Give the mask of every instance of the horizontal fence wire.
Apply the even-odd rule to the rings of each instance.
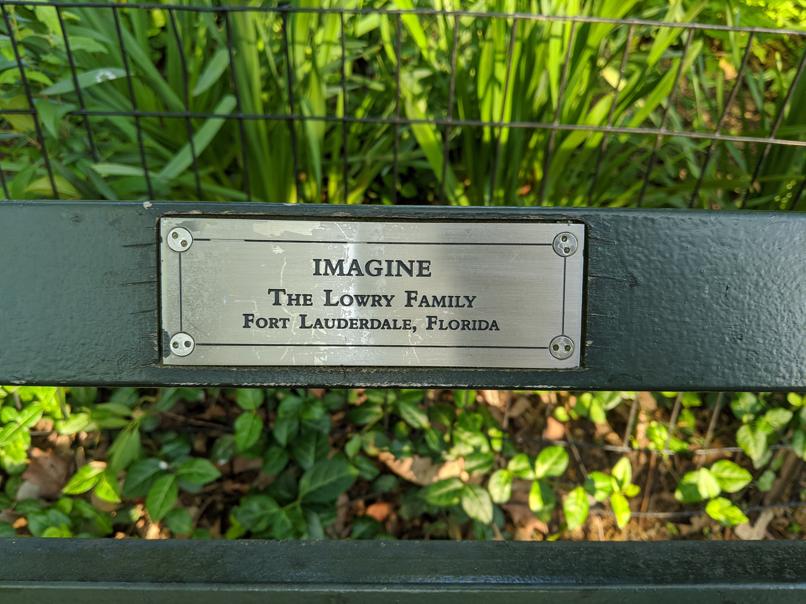
[[[804,195],[806,128],[794,111],[806,103],[806,30],[584,15],[553,15],[464,9],[215,5],[138,2],[37,2],[1,1],[0,39],[9,49],[0,66],[0,192],[4,198],[164,199],[493,204],[529,203],[555,205],[634,205],[795,209]],[[720,393],[701,448],[637,447],[631,440],[638,410],[634,401],[621,445],[529,437],[518,442],[588,450],[625,455],[716,457],[743,453],[740,447],[710,447],[723,405]],[[555,79],[540,73],[524,78],[526,56],[535,61],[536,49],[551,54]],[[764,42],[772,44],[786,68],[775,74],[760,58]],[[652,95],[635,93],[643,80],[652,80],[661,96],[650,110],[640,114]],[[658,518],[690,517],[701,511],[654,512],[643,507],[635,517]],[[725,79],[706,87],[702,64],[715,63]],[[489,97],[477,90],[482,70],[491,69]],[[60,71],[38,58],[47,53],[65,58]],[[747,511],[801,507],[804,502],[784,502]],[[666,431],[671,439],[681,404],[678,398]],[[651,71],[647,65],[658,42],[667,40]],[[231,431],[229,427],[191,423],[193,429]],[[727,202],[716,204],[713,197],[725,189]],[[791,450],[790,445],[772,444],[770,451]],[[253,15],[273,22],[245,23]],[[539,111],[527,105],[545,96]],[[165,18],[155,24],[154,10]]]
[[[572,206],[607,198],[598,189],[628,161],[641,185],[610,195],[637,205],[664,205],[664,191],[687,190],[671,206],[712,207],[709,192],[726,188],[738,207],[780,200],[782,209],[797,207],[805,179],[797,168],[803,163],[806,125],[792,123],[792,107],[806,101],[802,83],[806,57],[806,30],[628,18],[425,8],[260,6],[234,5],[213,6],[132,2],[33,2],[3,1],[3,30],[13,48],[25,104],[0,104],[0,120],[30,119],[52,198],[94,196],[125,199],[189,198],[240,199],[357,203],[371,190],[375,201],[398,202],[402,189],[428,165],[434,185],[431,203],[517,203],[522,190],[528,203]],[[550,43],[559,37],[562,51],[552,59],[562,63],[559,87],[533,119],[513,109],[524,85],[514,56],[523,57],[530,44]],[[71,82],[54,93],[34,64],[36,49],[26,47],[33,16],[19,12],[44,7],[55,10]],[[707,94],[714,115],[697,128],[685,127],[692,109],[677,107],[681,98],[702,93],[702,77],[692,72],[697,60],[727,61],[731,42],[742,45],[742,60],[718,87],[731,86],[726,101],[720,93]],[[465,64],[468,44],[487,44],[483,37],[502,24],[505,41],[493,51],[503,53],[491,96],[492,110],[476,116],[463,97],[482,64]],[[663,90],[665,98],[639,119],[628,119],[648,98],[637,98],[631,107],[622,89],[634,86],[649,45],[671,35],[661,58],[654,57],[658,74],[675,65],[677,76]],[[44,126],[43,105],[63,105],[62,114],[85,129],[86,154],[94,163],[70,166]],[[748,87],[747,76],[762,69],[752,51],[764,35],[793,46],[786,83],[780,76],[775,98],[765,96],[769,75]],[[211,52],[224,77],[217,84],[222,104],[200,103],[200,73],[194,57],[192,27],[206,28],[217,44],[195,52]],[[412,69],[426,55],[433,59],[440,52],[446,55],[432,76],[447,83],[447,97],[412,98],[407,88],[417,83],[401,80],[406,62]],[[88,69],[85,20],[101,19],[111,13],[116,49],[106,48],[109,69]],[[365,43],[376,52],[391,54],[390,81],[378,81],[379,74],[368,67],[369,53],[353,50],[368,34],[355,33],[353,20],[388,18],[386,33]],[[152,10],[167,12],[162,50],[164,64],[147,65],[136,36]],[[132,130],[115,119],[131,120],[139,159],[99,153],[98,132],[110,128]],[[311,99],[313,73],[304,64],[311,52],[322,52],[337,66],[321,89],[333,99]],[[337,17],[337,31],[325,42],[297,38],[299,19]],[[443,47],[433,51],[410,19],[436,19],[450,27]],[[375,77],[376,86],[392,85],[391,105],[373,115],[364,106]],[[592,69],[597,79],[588,106],[578,104],[581,69]],[[279,19],[265,40],[242,19],[256,14]],[[228,164],[210,174],[200,156],[223,144]],[[169,130],[174,120],[183,126],[171,136],[185,146],[170,154],[158,135],[159,123]],[[259,79],[275,74],[282,103],[266,103]],[[248,45],[261,45],[269,60],[250,73]],[[365,154],[372,141],[392,131],[391,144],[369,160]],[[485,148],[486,165],[474,166],[462,140]],[[104,187],[108,180],[142,177],[144,187]],[[2,194],[12,199],[10,181],[20,166],[2,169]],[[159,150],[169,158],[180,152],[182,170],[165,171],[166,158],[155,157]],[[782,163],[773,149],[791,149],[781,174],[770,166]],[[568,170],[573,172],[574,189],[557,192]],[[606,119],[588,120],[585,115],[606,105]],[[282,180],[260,166],[275,159]],[[159,104],[142,89],[147,86],[170,101]],[[744,36],[744,40],[701,39],[701,35]],[[739,107],[750,97],[755,105],[774,105],[773,109]],[[156,79],[158,70],[171,70],[171,83]],[[592,51],[585,46],[594,32],[601,39]],[[733,155],[735,178],[722,167]],[[608,69],[617,73],[616,82],[603,83]],[[223,123],[237,125],[222,141]],[[487,24],[487,33],[472,31],[475,22]],[[235,106],[219,110],[228,93]],[[671,169],[683,174],[677,183],[667,175]],[[572,67],[575,56],[583,56],[587,64]],[[751,146],[760,152],[736,159]],[[59,183],[71,190],[71,195],[60,195]],[[521,160],[521,166],[505,161],[511,156]],[[527,23],[545,30],[526,32]],[[213,130],[213,142],[200,140]],[[39,182],[38,196],[49,197]],[[285,124],[283,136],[272,125]],[[394,41],[384,48],[385,35]],[[604,36],[590,28],[605,28]],[[701,53],[692,60],[693,46]]]
[[[124,3],[108,2],[56,0],[50,1],[4,0],[3,3],[10,6],[58,6],[64,8],[125,8],[143,10],[163,10],[168,9],[187,12],[216,13],[251,12],[257,13],[316,14],[418,16],[444,16],[489,19],[511,19],[544,22],[571,22],[601,24],[645,26],[735,32],[780,34],[798,36],[806,36],[806,30],[787,28],[760,27],[725,24],[712,24],[628,18],[612,18],[581,15],[552,15],[514,11],[510,12],[456,9],[372,7],[321,7],[301,6],[289,4],[274,6],[230,5],[210,6],[173,4],[169,3],[126,2]]]

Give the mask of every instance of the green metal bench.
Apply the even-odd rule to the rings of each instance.
[[[493,134],[493,160],[484,178],[485,200],[494,203],[503,132],[547,132],[541,174],[549,173],[562,132],[575,131],[601,137],[589,189],[595,192],[609,140],[650,136],[649,155],[634,200],[644,206],[661,145],[672,137],[707,143],[688,207],[702,207],[708,168],[718,144],[757,145],[760,150],[741,208],[780,149],[791,158],[806,142],[785,137],[787,108],[806,66],[804,54],[764,136],[722,131],[747,67],[754,35],[803,37],[803,31],[579,16],[573,17],[468,10],[378,9],[391,22],[396,44],[394,114],[368,118],[349,114],[344,34],[346,17],[363,18],[373,11],[365,8],[84,2],[39,2],[38,7],[53,8],[69,67],[67,94],[75,92],[75,106],[67,113],[86,134],[88,157],[101,162],[95,120],[122,118],[135,127],[144,191],[128,202],[60,201],[60,163],[72,151],[47,140],[26,66],[30,51],[16,33],[18,11],[33,2],[1,1],[3,33],[8,36],[24,93],[22,106],[0,107],[0,118],[31,118],[40,178],[54,200],[13,202],[13,183],[0,168],[0,254],[0,384],[159,386],[177,385],[426,387],[544,389],[789,391],[806,389],[806,215],[801,213],[623,209],[338,206],[154,201],[155,167],[149,165],[142,124],[148,120],[173,120],[187,127],[187,141],[195,140],[193,121],[235,121],[243,172],[249,164],[245,120],[288,124],[289,167],[297,200],[302,200],[299,129],[306,121],[335,125],[343,138],[330,159],[343,174],[338,198],[348,202],[348,126],[359,123],[394,132],[390,201],[397,202],[401,179],[401,130],[419,125],[434,126],[447,159],[452,135],[485,129]],[[161,220],[199,217],[424,224],[571,224],[584,226],[579,364],[571,369],[405,366],[208,366],[169,363],[173,334],[163,331]],[[806,602],[806,542],[527,543],[487,542],[331,542],[40,540],[0,539],[0,602],[86,601],[100,596],[118,602],[326,601],[331,602],[409,601],[526,602]],[[695,35],[708,30],[747,38],[738,72],[713,130],[672,129],[667,118],[686,63],[681,59],[665,106],[658,105],[652,127],[619,125],[611,108],[605,124],[562,123],[559,110],[548,122],[533,116],[516,123],[453,116],[457,79],[457,33],[463,19],[511,20],[508,54],[511,58],[519,24],[540,23],[569,37],[563,65],[569,65],[575,37],[591,28],[620,27],[624,55],[608,58],[624,83],[631,40],[661,34],[679,36],[681,43],[672,50],[685,58]],[[185,49],[177,22],[207,19],[221,28],[222,57],[235,62],[232,21],[249,12],[277,15],[285,60],[289,64],[289,20],[295,13],[339,15],[341,116],[308,115],[294,96],[295,74],[287,68],[287,111],[249,113],[234,69],[224,98],[231,102],[228,112],[192,112],[187,65],[174,65],[183,83],[169,111],[138,108],[133,80],[142,68],[130,58],[132,36],[121,15],[165,9],[173,44]],[[407,16],[440,17],[453,26],[446,116],[418,120],[402,114],[400,36]],[[91,10],[113,29],[120,67],[113,73],[79,73],[66,24],[68,11]],[[120,77],[121,98],[132,107],[97,107],[82,90],[110,76]],[[197,199],[205,199],[196,147],[188,144]],[[563,107],[569,68],[562,67],[555,107]],[[448,202],[446,159],[434,173]],[[238,199],[252,199],[249,175],[245,174]],[[787,207],[797,208],[805,183],[802,178]],[[546,178],[541,177],[535,203],[545,203]],[[522,304],[525,319],[541,312]],[[509,59],[503,93],[506,97],[512,63]],[[613,85],[613,107],[619,99],[619,85]]]

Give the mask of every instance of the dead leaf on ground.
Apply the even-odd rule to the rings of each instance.
[[[507,391],[493,390],[480,390],[479,394],[483,401],[489,406],[503,410],[505,410],[511,398],[511,392]]]
[[[549,531],[548,526],[534,515],[528,505],[519,503],[509,503],[502,506],[512,519],[515,526],[514,538],[517,540],[535,540],[535,532],[545,536]]]
[[[735,535],[744,540],[762,540],[766,535],[768,526],[775,516],[774,510],[770,509],[766,509],[760,514],[758,519],[754,524],[746,523],[740,525],[734,528]]]
[[[59,498],[62,489],[68,478],[69,461],[58,455],[52,450],[43,450],[35,447],[30,450],[30,463],[21,478],[30,485],[26,490],[36,490],[37,496],[49,499]]]
[[[232,471],[234,474],[238,474],[250,471],[258,470],[262,468],[263,462],[261,458],[249,458],[242,456],[236,456],[232,461]]]
[[[389,452],[382,452],[378,455],[378,459],[397,475],[410,482],[423,486],[428,485],[439,480],[459,476],[467,476],[464,470],[464,460],[460,459],[438,464],[428,457],[414,456],[403,458],[397,458]]]
[[[369,516],[379,522],[384,522],[393,511],[393,507],[391,503],[387,502],[376,502],[366,507],[365,515]]]
[[[535,402],[524,396],[517,398],[510,408],[508,415],[510,419],[516,419],[530,409],[537,406]]]
[[[546,426],[543,432],[543,438],[549,440],[562,440],[565,436],[565,425],[551,416],[548,416]]]

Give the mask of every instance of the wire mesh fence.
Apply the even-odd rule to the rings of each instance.
[[[801,203],[804,184],[806,31],[581,15],[569,16],[423,8],[367,8],[87,2],[2,2],[4,54],[2,121],[6,124],[2,187],[4,197],[135,199],[249,199],[287,202],[595,205],[791,209]]]
[[[405,204],[615,206],[729,209],[803,209],[806,180],[806,31],[599,15],[554,16],[531,13],[429,8],[261,6],[126,2],[32,2],[0,1],[0,188],[4,199],[213,200]],[[572,439],[537,439],[573,450],[591,449],[608,454],[646,455],[645,502],[636,517],[669,518],[697,514],[695,510],[650,509],[657,466],[674,476],[674,456],[714,459],[743,453],[740,447],[711,445],[726,399],[720,393],[708,408],[706,435],[696,448],[670,448],[683,402],[677,395],[668,415],[664,446],[642,447],[632,440],[638,408],[632,401],[620,443],[591,443]],[[747,511],[801,507],[802,501],[754,504]],[[790,444],[773,444],[772,452],[791,450]],[[584,474],[582,455],[574,454]]]

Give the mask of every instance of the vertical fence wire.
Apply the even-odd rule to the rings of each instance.
[[[339,16],[340,48],[341,50],[340,61],[340,82],[342,106],[342,118],[341,123],[342,141],[342,168],[343,190],[343,203],[347,204],[349,202],[348,187],[348,176],[349,172],[348,159],[348,129],[347,125],[348,105],[346,75],[346,46],[345,35],[344,10],[338,12]]]
[[[88,146],[92,158],[95,162],[99,162],[99,155],[94,140],[93,132],[85,103],[81,85],[78,79],[78,75],[66,25],[63,18],[62,9],[57,6],[55,10],[61,31],[71,77],[79,108],[83,112],[82,119],[86,133]]]
[[[507,51],[507,63],[501,105],[500,123],[504,123],[506,115],[507,99],[509,92],[514,52],[518,29],[519,20],[513,20]],[[502,134],[505,126],[501,125],[492,129],[493,135],[493,144],[492,165],[490,173],[489,196],[489,200],[491,204],[495,205],[495,190],[497,181],[498,163],[497,159],[500,151],[500,145]],[[572,39],[573,37],[573,25],[572,27]]]
[[[294,62],[289,49],[288,24],[288,16],[287,12],[281,12],[281,24],[283,40],[283,49],[286,66],[286,80],[290,120],[287,120],[291,145],[292,165],[297,202],[302,202],[303,200],[299,178],[300,174],[298,162],[298,149],[296,129],[296,123],[294,117],[296,114],[295,109],[296,107],[294,93],[294,87],[296,83]]]
[[[393,127],[394,131],[393,152],[393,203],[398,204],[399,174],[400,132],[401,104],[401,59],[402,17],[398,13],[395,17],[395,71],[394,75],[395,79],[395,121]]]
[[[804,48],[796,71],[784,97],[780,103],[766,143],[755,165],[750,181],[743,197],[736,205],[740,208],[745,206],[749,199],[752,190],[758,186],[757,182],[761,169],[769,154],[772,148],[771,139],[776,139],[778,132],[786,113],[787,108],[806,66],[806,48]]]
[[[663,131],[665,128],[667,119],[680,87],[680,83],[684,72],[684,66],[694,34],[694,28],[688,28],[680,60],[674,82],[673,87],[662,113],[658,132],[655,138],[651,153],[647,162],[640,192],[636,203],[637,207],[642,207],[644,199],[654,166],[663,136]]]
[[[11,198],[10,192],[8,188],[8,183],[7,185],[5,174],[0,162],[0,188],[2,191],[4,201],[5,200],[10,200]]]
[[[634,27],[632,24],[628,27],[625,45],[620,62],[617,82],[613,89],[611,103],[608,111],[607,126],[612,128],[614,121],[615,111],[619,95],[619,90],[624,79],[624,75],[630,52],[630,48],[634,32]],[[589,199],[593,198],[595,188],[598,182],[603,157],[608,145],[609,139],[607,135],[603,133],[597,152],[597,157],[588,195]]]
[[[234,43],[230,11],[226,9],[223,14],[226,36],[226,43],[229,62],[229,68],[234,97],[235,97],[237,115],[236,120],[238,127],[241,151],[243,174],[243,189],[247,199],[251,201],[252,197],[249,164],[248,144],[244,122],[243,106],[237,74],[237,67],[235,62]]]
[[[191,117],[190,116],[190,97],[189,74],[184,49],[184,43],[180,33],[174,11],[169,8],[168,13],[175,44],[178,52],[182,77],[182,87],[184,108],[187,113],[184,120],[191,154],[191,162],[194,178],[194,182],[198,199],[203,199],[200,175],[195,144],[195,135]]]
[[[443,127],[443,149],[442,158],[441,179],[443,194],[445,201],[449,202],[453,192],[449,194],[447,188],[447,178],[450,148],[449,150],[450,136],[452,131],[450,124],[453,120],[453,108],[455,101],[456,78],[457,64],[457,56],[459,40],[459,17],[454,15],[452,21],[453,28],[452,35],[450,62],[449,87],[448,97],[447,116],[448,123]]]
[[[714,131],[717,135],[721,134],[722,128],[744,79],[744,74],[747,67],[754,40],[754,34],[751,32],[748,37],[741,61],[740,67],[737,73],[734,84],[724,105]],[[700,189],[704,180],[712,155],[717,140],[713,139],[709,142],[700,170],[700,173],[698,177],[689,202],[689,208],[693,208],[697,201]]]
[[[21,81],[34,125],[36,137],[41,150],[44,165],[46,169],[48,179],[54,197],[58,199],[59,194],[52,168],[44,136],[40,122],[39,114],[36,107],[32,91],[26,72],[18,44],[17,37],[14,33],[6,6],[0,3],[0,10],[2,10],[3,20],[8,33],[15,61],[20,74]]]
[[[111,7],[115,30],[121,55],[121,60],[124,68],[126,84],[127,88],[135,124],[136,136],[148,197],[150,200],[155,198],[149,171],[144,143],[141,120],[138,108],[134,86],[119,15],[119,9],[115,6]]]
[[[568,45],[564,58],[563,69],[557,97],[557,105],[545,150],[542,174],[541,178],[539,202],[541,203],[545,202],[546,189],[551,161],[558,129],[561,120],[564,96],[565,90],[567,83],[570,66],[570,59],[575,40],[577,21],[571,21]]]

